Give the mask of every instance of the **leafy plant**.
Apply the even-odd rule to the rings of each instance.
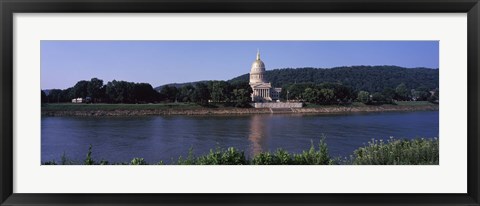
[[[131,160],[130,164],[133,165],[147,165],[147,162],[143,159],[145,158],[135,158]]]
[[[356,149],[349,158],[343,157],[335,157],[333,158],[329,155],[328,146],[323,135],[317,148],[312,140],[309,150],[298,153],[291,153],[282,149],[278,149],[274,152],[262,152],[248,159],[243,152],[231,146],[224,150],[217,146],[215,150],[211,149],[209,153],[197,157],[194,155],[193,148],[190,148],[187,158],[179,157],[176,163],[172,158],[172,162],[180,165],[330,165],[334,164],[373,165],[434,165],[439,164],[439,142],[437,138],[429,139],[422,138],[409,140],[397,140],[392,137],[386,141],[372,139],[366,146]],[[111,163],[106,160],[101,160],[98,164],[103,165],[147,165],[148,163],[142,158],[134,158],[129,162]],[[97,164],[92,157],[92,146],[90,144],[86,158],[83,162],[86,165],[93,165]],[[69,159],[64,152],[61,158],[60,164],[74,164],[75,162]],[[55,165],[59,164],[54,160],[43,162],[43,165]],[[155,165],[164,165],[164,161],[160,161]]]
[[[87,165],[94,165],[95,163],[95,162],[92,158],[91,156],[92,152],[92,145],[89,145],[89,147],[86,158],[84,161],[84,164]]]
[[[352,159],[352,164],[361,165],[424,165],[439,164],[439,142],[437,138],[429,139],[419,138],[421,139],[405,140],[398,140],[391,137],[387,142],[380,140],[374,140],[370,141],[367,146],[355,150]]]

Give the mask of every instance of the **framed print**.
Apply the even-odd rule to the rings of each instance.
[[[1,49],[2,74],[1,79],[1,205],[71,204],[100,205],[124,204],[189,205],[215,204],[272,205],[324,204],[329,205],[378,204],[405,205],[479,205],[478,79],[479,7],[477,0],[457,1],[320,1],[162,1],[6,1],[1,1],[2,20]]]

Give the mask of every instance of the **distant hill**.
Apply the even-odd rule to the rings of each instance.
[[[337,67],[328,69],[320,68],[290,68],[267,70],[265,74],[266,80],[276,87],[284,87],[291,84],[298,83],[313,83],[317,84],[326,82],[337,83],[341,83],[352,88],[357,91],[363,90],[370,92],[381,92],[386,88],[390,88],[395,89],[399,84],[404,83],[408,89],[415,89],[422,86],[432,90],[439,87],[439,70],[428,68],[407,68],[395,66],[353,66],[349,67]],[[249,73],[244,74],[227,81],[231,83],[249,82]],[[174,86],[178,88],[188,84],[194,85],[201,82],[206,83],[209,81],[206,80],[193,82],[165,84],[169,86]],[[153,88],[159,92],[164,85]]]
[[[154,88],[154,90],[159,91],[163,88],[162,87],[166,86],[180,88],[186,85],[189,85],[190,84],[194,86],[198,83],[205,83],[209,81],[205,80],[203,81],[190,82],[182,83],[172,83],[159,86]]]
[[[340,83],[350,87],[357,91],[362,90],[372,92],[381,92],[385,88],[396,88],[399,84],[404,83],[408,89],[414,89],[422,86],[431,89],[439,88],[439,70],[427,68],[406,68],[395,66],[353,66],[351,67],[337,67],[329,69],[315,68],[300,68],[294,69],[292,68],[278,69],[266,71],[265,75],[266,79],[276,87],[284,87],[287,85],[297,83],[321,83],[325,82]],[[248,73],[229,80],[230,83],[245,82],[249,82],[249,75]]]

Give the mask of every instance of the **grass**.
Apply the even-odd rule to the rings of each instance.
[[[430,106],[437,105],[427,101],[397,101],[393,104],[383,104],[381,105],[400,106]],[[310,103],[306,103],[308,104],[305,104],[305,108],[313,108],[324,107],[322,108],[329,107],[341,107],[343,106],[335,105],[322,105]],[[358,107],[377,106],[382,106],[380,105],[367,105],[361,102],[351,102],[353,103],[346,105],[342,105],[345,106]]]
[[[390,138],[386,141],[372,139],[366,146],[356,149],[349,158],[341,157],[332,158],[329,154],[329,149],[323,137],[316,146],[312,140],[310,148],[299,153],[291,153],[282,149],[278,149],[273,152],[262,152],[250,158],[246,157],[245,152],[232,147],[225,149],[220,148],[212,149],[208,154],[197,156],[193,155],[193,148],[190,149],[187,157],[179,157],[177,161],[173,161],[172,165],[337,165],[341,164],[352,165],[439,165],[439,142],[437,138],[429,139],[424,138],[408,140]],[[92,159],[92,147],[90,146],[83,164],[85,165],[150,165],[142,158],[133,158],[130,162],[110,163],[106,160],[102,160],[98,162]],[[54,160],[42,163],[44,165],[77,165],[82,164],[68,159],[64,153],[61,158],[61,162],[58,163]],[[153,165],[164,165],[163,160]]]
[[[50,103],[48,104],[42,104],[41,108],[43,112],[44,111],[103,111],[126,110],[155,110],[178,109],[197,109],[202,107],[196,104],[192,103],[170,103],[148,104],[105,104],[101,103],[97,104],[85,104],[63,103]]]
[[[401,106],[428,106],[437,105],[428,101],[396,101],[395,104]]]
[[[204,109],[206,108],[194,103],[168,103],[146,104],[108,104],[104,103],[92,104],[85,104],[63,103],[46,103],[41,106],[42,111],[106,111],[125,110],[129,111],[142,110],[160,110],[177,109],[181,110],[198,109]],[[348,106],[359,107],[372,106],[370,105],[366,105],[360,102],[354,102],[350,104],[342,106],[336,105],[321,105],[309,103],[305,104],[305,108],[332,107],[341,107]],[[402,106],[419,106],[434,105],[433,103],[426,101],[398,101],[393,106],[397,105]],[[225,106],[221,104],[217,104],[209,108],[230,108]]]

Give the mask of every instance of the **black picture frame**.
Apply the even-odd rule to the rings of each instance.
[[[1,19],[0,56],[1,68],[0,79],[0,112],[1,116],[0,133],[0,198],[1,205],[228,205],[331,205],[371,205],[375,204],[404,205],[480,205],[479,183],[480,179],[479,162],[479,92],[479,56],[480,41],[479,31],[480,9],[479,0],[338,0],[334,1],[328,0],[209,0],[86,0],[0,0]],[[13,13],[34,13],[44,13],[102,13],[121,12],[134,13],[157,12],[178,13],[195,12],[222,12],[253,13],[257,12],[278,13],[334,12],[357,13],[369,12],[376,13],[416,13],[420,12],[431,13],[467,13],[468,23],[468,169],[468,188],[466,194],[330,194],[25,194],[13,193],[13,109],[14,105],[13,96]]]

